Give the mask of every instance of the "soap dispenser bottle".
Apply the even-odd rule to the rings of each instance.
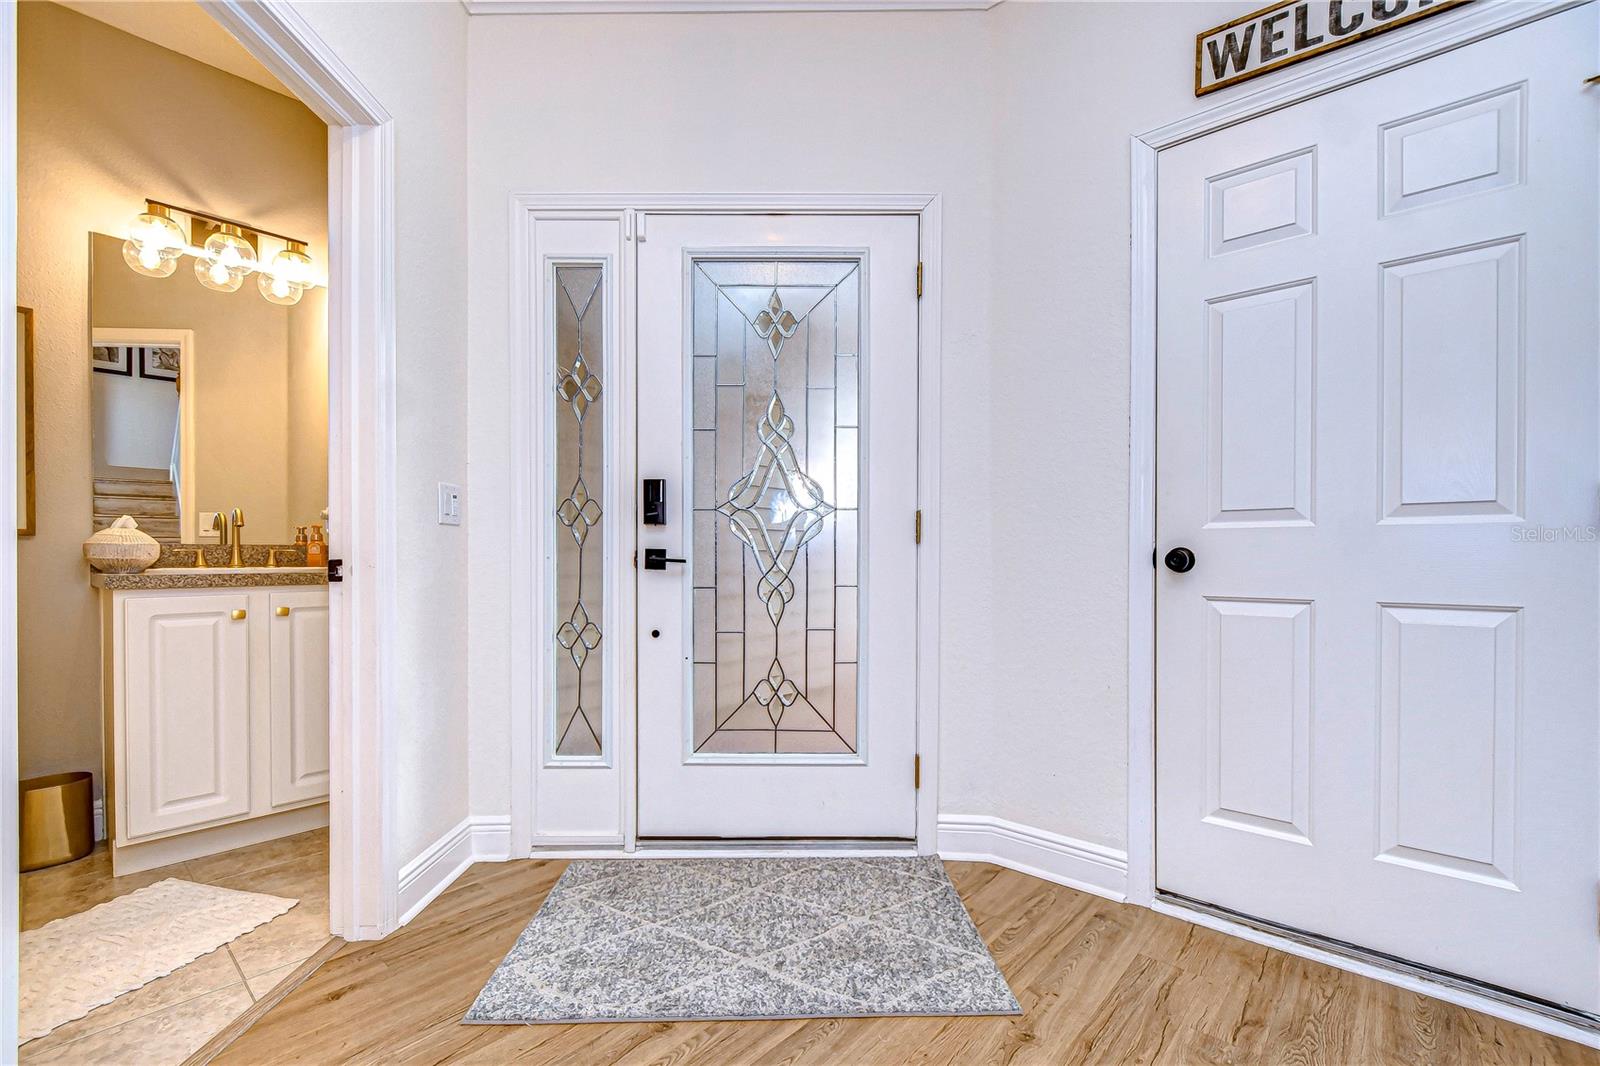
[[[327,545],[322,532],[322,525],[313,523],[310,535],[306,544],[306,561],[308,566],[326,567],[328,560]]]

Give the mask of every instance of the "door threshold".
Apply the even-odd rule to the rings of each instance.
[[[720,848],[761,847],[896,848],[915,848],[914,838],[883,837],[824,837],[820,836],[790,837],[724,838],[718,837],[639,837],[638,847],[715,847]]]
[[[1266,920],[1214,904],[1158,889],[1154,909],[1212,928],[1403,987],[1591,1047],[1600,1047],[1600,1015],[1557,1003],[1337,939]]]
[[[758,858],[914,857],[917,853],[915,840],[896,838],[772,838],[750,839],[686,838],[642,838],[633,850],[617,845],[581,846],[563,845],[535,846],[530,857],[537,859],[612,858]]]

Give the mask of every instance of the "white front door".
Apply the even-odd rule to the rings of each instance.
[[[1588,5],[1162,152],[1159,161],[1157,552],[1193,551],[1157,569],[1157,887],[1165,891],[1581,1009],[1599,1009],[1600,939],[1596,929],[1597,821],[1597,488],[1597,110],[1596,6]]]
[[[666,482],[665,525],[640,525],[638,543],[638,831],[641,838],[911,838],[915,836],[916,581],[914,515],[917,505],[917,219],[913,216],[650,216],[638,252],[638,476]],[[671,560],[652,570],[652,550]]]

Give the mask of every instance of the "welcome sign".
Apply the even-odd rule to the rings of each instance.
[[[1196,35],[1195,96],[1201,96],[1426,17],[1461,6],[1471,0],[1372,0],[1368,2],[1347,2],[1343,0],[1285,0]]]

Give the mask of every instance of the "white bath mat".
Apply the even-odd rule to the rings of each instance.
[[[177,879],[167,879],[22,934],[20,948],[20,1036],[23,1041],[37,1038],[222,946],[293,908],[299,900],[221,888]]]

